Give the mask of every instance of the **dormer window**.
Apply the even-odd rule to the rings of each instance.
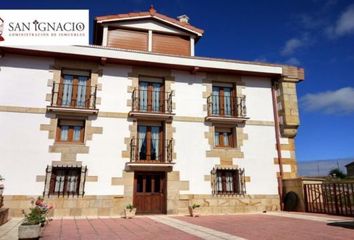
[[[165,54],[189,56],[194,56],[194,46],[195,44],[203,34],[203,30],[196,28],[189,24],[189,18],[185,15],[179,16],[177,20],[158,13],[152,8],[147,12],[122,14],[98,17],[96,19],[96,23],[95,44],[105,46],[122,49],[153,52],[158,53]]]

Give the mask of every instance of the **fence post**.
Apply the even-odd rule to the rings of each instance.
[[[337,194],[336,183],[333,183],[333,187],[334,197],[335,207],[336,215],[339,215],[339,211],[338,202]]]
[[[307,187],[305,183],[303,187],[304,193],[304,200],[305,208],[305,212],[306,212],[310,211],[308,209],[308,200]]]

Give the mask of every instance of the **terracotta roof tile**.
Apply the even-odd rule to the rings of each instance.
[[[135,12],[124,14],[109,15],[96,17],[96,21],[115,21],[121,19],[131,18],[138,17],[156,17],[175,25],[185,28],[203,35],[204,30],[198,28],[193,26],[188,23],[183,23],[176,19],[167,16],[156,12],[156,10],[150,8],[150,11],[146,12]]]

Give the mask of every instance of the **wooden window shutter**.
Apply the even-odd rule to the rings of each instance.
[[[54,170],[52,169],[50,181],[49,192],[49,194],[53,194],[55,189],[56,179],[56,171],[52,171]]]
[[[110,47],[135,50],[146,51],[148,50],[148,33],[146,32],[133,30],[121,29],[112,29],[108,31],[108,46]]]
[[[179,55],[190,56],[190,41],[189,37],[187,37],[171,35],[156,33],[154,32],[152,35],[152,52],[171,54],[175,55]]]

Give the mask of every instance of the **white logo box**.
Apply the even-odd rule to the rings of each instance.
[[[88,45],[89,41],[89,10],[0,10],[0,46],[33,45]]]

